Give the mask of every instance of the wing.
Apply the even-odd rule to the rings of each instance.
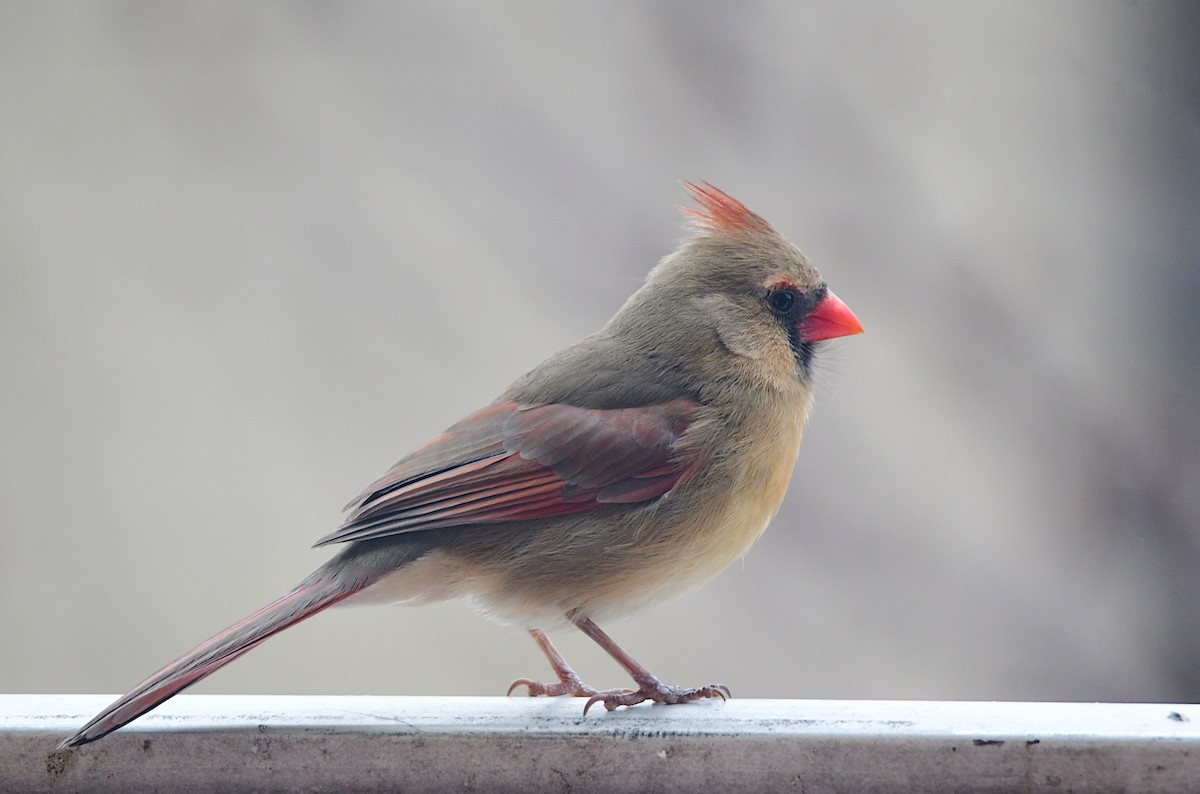
[[[468,524],[487,524],[551,517],[586,511],[608,504],[647,502],[664,494],[702,465],[698,455],[682,453],[678,445],[701,406],[692,400],[680,399],[655,405],[614,409],[587,409],[559,404],[531,405],[512,402],[497,402],[467,417],[428,444],[404,458],[349,505],[347,522],[315,545],[370,539],[419,530]]]

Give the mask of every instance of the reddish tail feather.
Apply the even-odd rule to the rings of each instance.
[[[189,686],[201,680],[252,649],[271,636],[349,597],[369,584],[370,580],[347,581],[342,577],[318,572],[291,592],[216,635],[153,674],[96,716],[74,735],[60,744],[60,748],[85,744],[97,740],[142,715]]]

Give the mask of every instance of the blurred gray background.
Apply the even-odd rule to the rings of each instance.
[[[290,587],[329,555],[308,545],[339,523],[339,507],[404,453],[491,398],[547,354],[600,326],[682,236],[679,179],[708,180],[744,201],[802,247],[863,321],[868,334],[831,344],[788,502],[749,556],[704,588],[607,629],[668,682],[721,681],[745,697],[1162,700],[1200,699],[1200,15],[1193,3],[918,3],[4,3],[0,15],[0,691],[116,692]],[[514,678],[549,674],[530,639],[450,604],[418,609],[333,610],[274,639],[193,691],[500,695]],[[626,685],[625,675],[585,638],[558,634],[564,652],[594,685]]]

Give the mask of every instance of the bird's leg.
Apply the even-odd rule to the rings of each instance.
[[[579,697],[594,697],[601,694],[598,690],[584,683],[569,665],[544,632],[532,627],[528,631],[544,654],[559,680],[555,683],[547,684],[528,679],[519,679],[510,686],[508,692],[509,696],[517,688],[521,686],[527,687],[529,696],[554,696],[569,695]]]
[[[685,689],[664,684],[647,669],[621,648],[589,618],[573,614],[570,618],[577,627],[598,644],[632,676],[639,688],[635,691],[623,691],[613,690],[593,693],[585,706],[584,714],[596,703],[603,703],[607,710],[612,711],[621,706],[630,706],[648,700],[665,704],[685,703],[700,699],[718,697],[724,700],[732,695],[725,685],[712,684],[691,689]]]

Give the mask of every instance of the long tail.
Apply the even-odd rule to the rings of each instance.
[[[381,574],[399,567],[419,554],[420,550],[378,549],[381,553],[358,554],[366,544],[356,544],[360,549],[350,549],[321,568],[289,593],[214,636],[153,674],[97,715],[75,734],[61,743],[59,749],[93,742],[134,720],[189,686],[201,680],[244,654],[275,634],[361,591],[376,581]]]

